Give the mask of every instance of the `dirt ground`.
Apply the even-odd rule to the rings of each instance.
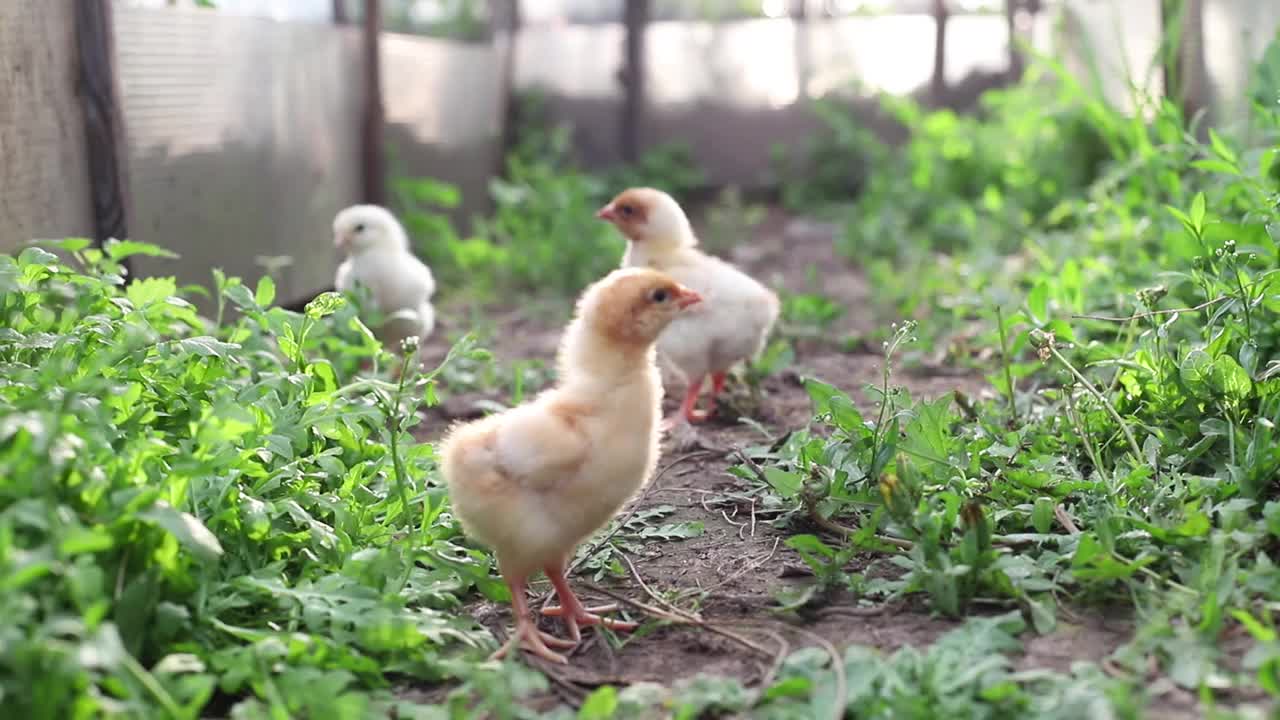
[[[818,528],[775,529],[750,501],[731,502],[728,493],[741,495],[747,486],[725,469],[738,463],[731,450],[768,442],[755,427],[715,419],[699,431],[702,444],[714,450],[674,452],[665,446],[659,470],[671,464],[634,502],[640,509],[669,504],[678,510],[663,522],[697,520],[706,527],[702,536],[680,541],[652,543],[631,559],[647,590],[632,576],[602,581],[615,593],[652,605],[675,597],[682,608],[695,608],[705,622],[721,626],[760,647],[762,653],[699,626],[658,623],[611,644],[589,630],[566,668],[528,659],[551,677],[555,691],[540,703],[577,702],[595,686],[653,682],[668,685],[700,673],[733,676],[754,684],[769,676],[775,654],[829,642],[837,652],[849,644],[871,645],[889,653],[903,646],[925,647],[957,624],[930,613],[922,602],[908,602],[881,609],[860,605],[851,596],[830,598],[830,604],[800,621],[777,614],[776,591],[813,581],[800,561],[781,541],[798,531],[821,533]],[[789,218],[776,210],[730,258],[769,284],[796,292],[818,292],[842,304],[846,311],[831,330],[831,338],[859,338],[896,318],[874,316],[870,299],[874,291],[856,268],[833,259],[831,227]],[[836,385],[870,408],[865,386],[879,382],[881,358],[871,343],[797,342],[794,366],[765,380],[765,403],[755,418],[774,438],[807,425],[811,403],[798,378],[810,375]],[[1073,661],[1100,661],[1131,636],[1132,624],[1123,615],[1063,609],[1056,632],[1047,636],[1024,635],[1024,654],[1016,661],[1018,669],[1044,668],[1068,672]],[[494,353],[501,363],[527,358],[553,359],[560,330],[515,311],[498,315]],[[894,382],[908,387],[914,396],[930,398],[958,388],[976,399],[992,392],[978,373],[921,374],[903,371],[894,375]],[[421,439],[434,439],[452,421],[481,415],[477,400],[498,398],[454,395],[430,411]],[[1157,717],[1197,717],[1195,697],[1164,682],[1155,712]],[[504,638],[510,623],[509,607],[480,602],[471,608],[476,618]],[[426,351],[428,367],[447,351],[448,318]],[[588,590],[582,593],[589,605],[607,600]],[[546,631],[562,633],[557,621],[543,619]],[[855,558],[855,567],[866,567],[874,558]],[[549,590],[546,580],[532,585],[537,593]],[[570,580],[579,586],[591,579],[580,575]],[[669,396],[667,411],[676,404]]]

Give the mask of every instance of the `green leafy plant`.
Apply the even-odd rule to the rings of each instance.
[[[808,378],[817,430],[800,432],[734,471],[777,500],[779,524],[811,523],[823,532],[792,537],[793,547],[814,573],[818,585],[889,597],[920,593],[942,614],[966,615],[976,603],[1014,608],[1040,633],[1053,629],[1062,605],[1131,604],[1143,618],[1133,640],[1113,656],[1138,678],[1158,666],[1176,683],[1209,699],[1224,687],[1274,692],[1274,634],[1256,612],[1274,601],[1274,495],[1280,466],[1273,439],[1280,416],[1280,364],[1264,361],[1278,353],[1276,281],[1280,260],[1277,106],[1261,106],[1243,138],[1218,128],[1199,136],[1171,103],[1149,101],[1146,116],[1116,112],[1048,63],[1035,83],[986,96],[987,115],[973,119],[896,106],[914,135],[890,169],[867,186],[838,245],[852,257],[866,258],[885,287],[903,287],[890,306],[921,318],[925,346],[963,328],[972,346],[985,348],[997,397],[981,402],[959,392],[919,401],[891,384],[888,369],[915,326],[893,327],[886,342],[884,381],[871,392],[874,418],[832,385]],[[1220,636],[1236,624],[1256,642],[1245,669],[1233,670],[1220,648]],[[853,548],[872,553],[871,569],[848,570]],[[1031,122],[1033,103],[1052,108],[1050,127]],[[913,283],[890,282],[906,273]]]
[[[773,173],[779,186],[783,205],[791,210],[820,212],[847,203],[860,196],[875,175],[871,169],[881,166],[886,158],[881,141],[872,130],[864,126],[849,109],[841,96],[815,100],[810,107],[823,126],[822,131],[808,135],[797,147],[775,146],[772,152]]]
[[[0,700],[7,712],[47,718],[118,713],[139,717],[197,717],[218,692],[240,713],[309,714],[322,707],[340,717],[359,717],[388,702],[386,672],[436,679],[448,674],[446,658],[489,645],[487,634],[454,612],[467,589],[501,587],[489,576],[487,557],[451,543],[457,532],[447,513],[444,491],[435,481],[432,448],[409,440],[419,403],[431,397],[432,378],[407,370],[396,385],[366,376],[343,382],[328,350],[365,355],[378,349],[365,329],[357,346],[335,346],[330,325],[346,315],[341,295],[323,294],[299,314],[270,306],[275,288],[266,278],[252,292],[237,280],[218,276],[219,316],[224,302],[236,307],[239,317],[225,325],[202,318],[167,278],[147,278],[122,288],[120,262],[132,254],[164,252],[142,243],[110,243],[100,251],[82,239],[57,244],[80,265],[74,270],[40,247],[0,258],[0,362],[5,368],[0,397],[0,515],[0,603],[10,615],[0,654]]]
[[[645,149],[634,165],[620,165],[604,174],[604,183],[610,196],[629,187],[653,187],[661,189],[678,199],[686,199],[691,194],[706,187],[706,177],[695,160],[692,149],[686,142],[670,142]]]
[[[618,558],[618,552],[624,552],[633,555],[642,552],[646,544],[657,542],[667,542],[701,536],[704,529],[703,523],[698,521],[662,522],[677,510],[673,505],[659,505],[623,515],[611,522],[597,534],[599,540],[586,543],[579,547],[574,563],[584,572],[590,572],[597,581],[607,574],[625,575],[626,571]]]

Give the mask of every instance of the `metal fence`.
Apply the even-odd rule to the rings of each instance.
[[[927,14],[812,19],[802,22],[787,18],[722,21],[664,21],[651,23],[646,30],[645,93],[646,121],[641,131],[642,148],[678,141],[687,144],[711,184],[768,185],[774,145],[791,146],[821,126],[808,101],[838,90],[864,98],[877,91],[903,95],[929,90],[934,70],[934,19]],[[578,153],[589,167],[606,167],[621,161],[620,121],[623,92],[616,70],[623,65],[623,30],[620,25],[547,23],[526,25],[519,33],[515,67],[517,89],[545,94],[551,117],[574,126]],[[1006,18],[995,14],[958,15],[948,20],[944,105],[968,106],[981,90],[1005,82],[1009,59]],[[870,101],[864,101],[860,113],[864,124],[880,123]],[[1049,16],[1041,15],[1037,25],[1046,25]]]
[[[212,266],[233,275],[253,277],[262,273],[259,257],[288,256],[293,260],[278,276],[281,298],[298,298],[325,286],[334,270],[329,226],[336,211],[360,198],[360,49],[357,29],[314,23],[287,23],[223,14],[119,7],[115,13],[121,103],[127,122],[132,238],[163,244],[181,255],[181,261],[146,259],[136,269],[142,273],[176,273],[181,281],[207,284]]]
[[[362,123],[366,88],[360,28],[306,20],[280,21],[252,14],[150,6],[145,2],[116,2],[111,13],[119,110],[124,122],[122,165],[128,199],[128,235],[172,249],[180,260],[137,258],[134,273],[175,275],[181,283],[209,284],[213,267],[253,280],[283,257],[289,261],[274,271],[282,300],[301,300],[331,285],[334,263],[330,224],[338,209],[362,199]],[[11,251],[33,239],[94,235],[85,114],[80,104],[75,4],[89,0],[21,0],[0,5],[0,251]],[[469,44],[416,36],[385,35],[381,40],[381,81],[390,169],[399,173],[435,177],[460,185],[466,199],[459,216],[484,210],[489,174],[499,166],[502,107],[500,50],[494,44]]]
[[[363,3],[326,0],[238,0],[215,12],[196,9],[192,0],[116,0],[108,19],[115,36],[114,83],[123,125],[121,163],[131,237],[169,247],[183,256],[179,261],[140,260],[136,272],[174,274],[183,282],[208,284],[212,266],[253,280],[274,257],[292,258],[276,275],[283,300],[301,299],[328,285],[335,259],[329,244],[329,223],[336,210],[361,198],[367,77],[361,28],[333,24],[332,8],[344,6],[354,19]],[[954,14],[948,19],[943,73],[934,66],[935,22],[923,0],[916,11],[877,16],[655,21],[646,25],[640,63],[646,79],[639,148],[683,140],[712,184],[752,185],[768,182],[772,146],[797,144],[819,126],[807,101],[856,80],[865,89],[901,94],[934,88],[933,99],[961,107],[1009,74],[1009,23],[1001,13]],[[604,168],[622,159],[626,32],[617,0],[605,8],[614,15],[584,22],[533,11],[515,34],[468,29],[469,42],[385,33],[380,36],[381,138],[390,175],[431,176],[461,186],[460,219],[487,208],[489,178],[500,167],[508,91],[537,89],[547,95],[552,118],[575,125],[576,152],[589,168]],[[77,20],[90,0],[13,0],[0,3],[0,251],[11,251],[33,238],[101,235],[101,182],[88,180],[104,135],[94,135],[81,91],[92,68],[78,49]],[[1159,91],[1159,76],[1149,66],[1160,40],[1159,0],[1044,0],[1023,31],[1032,46],[1058,54],[1083,75],[1095,68],[1111,98],[1124,103],[1134,85]],[[1251,67],[1280,26],[1280,3],[1275,0],[1186,0],[1199,8],[1200,92],[1222,120],[1233,118]],[[867,102],[864,123],[877,122]],[[492,9],[519,7],[493,0]],[[523,3],[545,9],[555,2]]]

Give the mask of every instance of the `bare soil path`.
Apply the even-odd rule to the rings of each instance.
[[[600,584],[619,594],[654,606],[664,599],[698,611],[705,622],[721,625],[773,654],[829,642],[837,651],[850,644],[870,645],[889,653],[903,646],[925,647],[958,623],[931,613],[923,602],[907,602],[884,608],[869,608],[850,595],[833,596],[822,610],[799,619],[778,614],[777,592],[813,581],[796,554],[784,546],[785,537],[801,532],[823,532],[815,527],[775,528],[757,505],[742,500],[747,484],[725,470],[741,462],[732,451],[769,442],[758,428],[718,418],[699,431],[704,445],[726,451],[674,452],[666,447],[659,468],[670,466],[623,513],[663,506],[676,508],[663,522],[698,521],[705,527],[701,536],[679,541],[650,543],[631,557],[637,575],[603,578]],[[878,344],[858,340],[896,318],[874,316],[870,299],[874,291],[856,268],[838,258],[832,248],[832,229],[772,211],[750,241],[731,252],[729,258],[776,288],[824,295],[845,307],[827,338],[796,342],[794,366],[766,379],[763,405],[753,419],[775,438],[808,425],[811,404],[799,378],[815,376],[844,390],[868,411],[873,405],[864,388],[879,383],[882,363]],[[774,659],[700,626],[656,622],[612,643],[590,630],[567,667],[554,667],[529,659],[552,678],[556,693],[540,700],[548,705],[576,701],[596,686],[652,682],[667,686],[700,674],[733,676],[754,684],[771,674]],[[1063,611],[1055,634],[1041,637],[1026,632],[1019,669],[1043,668],[1066,672],[1075,661],[1100,661],[1131,636],[1131,621],[1095,610]],[[497,315],[493,352],[500,362],[554,357],[560,326],[515,309]],[[898,371],[893,379],[917,397],[931,398],[958,389],[977,399],[992,392],[981,374],[951,371],[939,375]],[[503,398],[475,394],[449,396],[429,414],[420,439],[435,440],[452,421],[482,415],[484,402]],[[1196,717],[1194,696],[1172,688],[1161,698],[1158,717]],[[503,638],[510,622],[509,607],[480,602],[470,608],[476,617]],[[450,328],[448,317],[426,351],[428,366],[445,355]],[[864,570],[874,558],[856,557],[850,570]],[[547,631],[562,632],[551,620],[544,620]],[[588,602],[607,599],[587,590]],[[592,580],[580,573],[573,581],[580,584]],[[534,591],[548,591],[545,580]]]

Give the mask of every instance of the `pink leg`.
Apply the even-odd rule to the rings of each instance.
[[[585,607],[570,588],[561,566],[550,566],[544,569],[554,587],[561,606],[546,607],[542,611],[545,616],[561,616],[569,630],[570,638],[576,642],[580,640],[579,626],[600,625],[613,630],[629,631],[637,628],[639,624],[600,617],[597,613],[616,611],[618,606],[612,604],[590,608]]]
[[[677,412],[663,420],[661,428],[667,432],[682,422],[696,423],[706,419],[706,415],[698,413],[695,409],[703,382],[703,378],[698,378],[688,384],[684,399],[680,408]]]
[[[686,393],[679,412],[683,419],[691,423],[699,423],[708,419],[714,407],[714,398],[712,398],[711,409],[705,412],[695,410],[704,379],[700,377],[689,383]]]
[[[567,649],[575,646],[577,642],[564,641],[544,633],[537,628],[530,616],[525,590],[525,580],[508,578],[507,583],[512,595],[513,613],[515,617],[515,627],[506,644],[491,655],[489,659],[502,659],[512,648],[517,646],[547,660],[562,664],[568,664],[566,657],[550,649],[548,645]]]
[[[704,412],[696,410],[696,405],[704,378],[699,378],[696,382],[691,383],[682,406],[681,411],[687,421],[691,423],[698,423],[706,421],[714,414],[716,407],[716,395],[723,386],[724,379],[722,375],[719,380],[713,375],[713,387],[707,403],[707,408]]]
[[[712,374],[712,395],[713,399],[722,392],[724,386],[727,378],[727,372],[721,371]]]

